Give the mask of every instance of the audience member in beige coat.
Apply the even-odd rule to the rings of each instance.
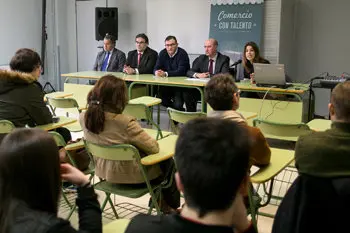
[[[157,141],[148,135],[141,127],[134,117],[122,114],[122,113],[128,101],[126,84],[123,80],[111,75],[106,75],[99,79],[87,97],[88,107],[87,111],[80,114],[80,123],[83,129],[85,140],[102,145],[130,144],[136,147],[140,152],[141,157],[159,152],[159,147]],[[137,163],[134,161],[111,161],[99,158],[96,158],[96,175],[101,178],[113,183],[119,183],[134,184],[145,183]],[[156,181],[161,181],[168,170],[174,166],[173,160],[169,159],[159,164],[145,167],[149,180],[160,178]],[[167,190],[163,188],[163,195],[166,202],[173,208],[178,208],[180,197],[174,181],[174,186]]]
[[[258,128],[252,127],[248,125],[245,119],[241,114],[236,111],[239,106],[239,91],[233,80],[231,76],[227,74],[218,74],[213,77],[206,85],[206,100],[213,109],[213,111],[208,113],[208,117],[213,117],[223,119],[229,119],[238,122],[247,127],[253,142],[250,151],[250,165],[263,166],[269,164],[271,155],[270,149],[266,139]]]

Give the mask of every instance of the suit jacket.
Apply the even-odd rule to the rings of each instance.
[[[107,67],[107,71],[114,72],[123,72],[123,69],[126,62],[126,57],[125,53],[118,49],[114,48],[111,55],[108,66]],[[102,66],[106,55],[106,51],[103,50],[97,54],[97,57],[94,65],[93,70],[97,71],[101,71]]]
[[[141,57],[140,63],[138,66],[138,54],[137,50],[130,51],[128,54],[126,65],[130,66],[130,67],[135,69],[136,67],[138,70],[139,74],[152,74],[155,65],[158,57],[158,53],[154,50],[148,47],[147,47],[143,53]]]
[[[141,127],[136,120],[136,119],[128,115],[105,112],[105,117],[104,130],[98,134],[91,133],[85,126],[85,112],[80,114],[80,121],[84,134],[85,139],[90,142],[103,145],[130,144],[139,149],[141,157],[147,155],[157,153],[159,152],[159,146],[156,140],[150,137]],[[112,161],[99,158],[95,158],[96,170],[96,175],[101,178],[113,183],[126,183],[130,184],[135,183],[143,183],[144,180],[136,161]],[[158,165],[148,166],[146,172],[150,180],[154,179],[161,175],[161,171]]]
[[[187,72],[187,76],[192,78],[195,73],[203,73],[208,72],[209,64],[209,57],[205,55],[201,55],[195,59],[193,63],[192,68]],[[215,62],[215,68],[214,70],[215,74],[222,73],[228,73],[229,71],[229,63],[230,59],[229,57],[218,52],[217,58]]]

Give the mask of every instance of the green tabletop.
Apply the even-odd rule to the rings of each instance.
[[[310,128],[311,130],[318,131],[323,131],[327,130],[331,128],[332,121],[331,120],[319,119],[314,119],[307,123],[307,124]]]
[[[59,116],[59,121],[55,123],[53,123],[42,125],[37,126],[34,128],[38,128],[47,131],[51,130],[71,124],[77,122],[77,119],[65,117],[63,116]]]
[[[103,228],[103,233],[124,233],[130,221],[130,219],[118,219],[104,225]]]
[[[73,93],[69,92],[65,92],[57,91],[59,92],[55,92],[49,93],[44,95],[44,101],[47,101],[48,96],[50,98],[63,98],[73,96]]]
[[[256,117],[257,117],[257,113],[255,112],[240,111],[238,109],[238,113],[242,114],[245,119],[248,120],[252,119]]]
[[[250,177],[252,183],[264,183],[270,180],[276,176],[286,167],[294,160],[294,151],[290,150],[279,149],[275,148],[271,148],[271,159],[270,164],[265,167],[261,168],[255,173]]]
[[[117,77],[122,78],[126,81],[152,84],[160,84],[158,85],[166,84],[170,84],[182,86],[187,86],[204,87],[206,84],[206,82],[196,79],[192,79],[188,80],[188,77],[165,77],[167,78],[156,77],[152,74],[128,75],[124,73],[118,72],[89,71],[81,71],[83,72],[78,72],[63,74],[60,76],[70,78],[93,79],[98,79],[104,75],[111,74]],[[242,90],[260,91],[263,92],[267,91],[277,93],[287,93],[302,94],[309,89],[308,84],[295,83],[290,87],[286,89],[277,88],[261,87],[257,87],[256,85],[248,83],[237,83],[237,86]]]
[[[129,100],[129,103],[136,104],[144,104],[149,107],[160,104],[162,101],[161,99],[149,96],[143,96],[141,97],[140,97]]]
[[[173,157],[175,153],[175,147],[178,136],[176,135],[171,135],[169,136],[158,140],[159,148],[159,153],[146,156],[141,159],[141,163],[144,165],[153,165]]]

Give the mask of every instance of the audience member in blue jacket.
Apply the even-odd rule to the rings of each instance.
[[[154,74],[159,77],[185,76],[190,67],[189,58],[187,52],[183,49],[178,46],[177,40],[175,36],[168,36],[165,40],[165,48],[159,54],[154,70]],[[178,110],[184,110],[183,107],[184,102],[183,97],[183,89],[175,87],[160,87],[160,93],[162,100],[162,104],[166,107],[170,107],[174,108]]]

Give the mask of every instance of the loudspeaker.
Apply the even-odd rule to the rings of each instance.
[[[118,8],[110,8],[96,7],[95,10],[95,31],[96,39],[97,41],[102,40],[103,40],[106,34],[112,35],[116,37],[117,40],[118,38]]]

